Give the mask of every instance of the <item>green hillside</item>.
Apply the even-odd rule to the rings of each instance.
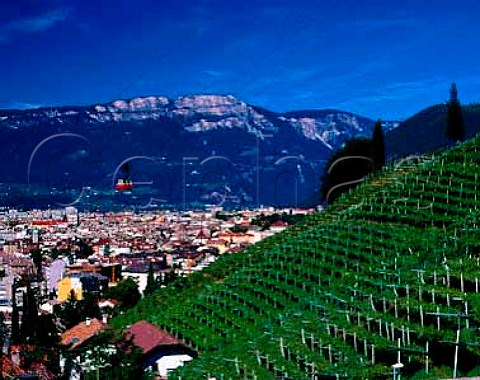
[[[182,289],[167,289],[141,301],[137,307],[113,321],[118,328],[144,318],[180,337],[200,352],[200,357],[176,372],[174,378],[191,379],[241,379],[392,378],[392,364],[400,360],[404,365],[402,376],[435,378],[452,376],[458,328],[458,374],[469,374],[480,365],[480,235],[477,222],[480,211],[477,192],[480,158],[480,139],[476,138],[443,153],[404,161],[388,168],[383,174],[371,177],[361,186],[341,198],[325,212],[313,215],[304,223],[266,240],[241,253],[223,257],[201,274],[192,275]]]
[[[396,128],[388,132],[385,137],[387,152],[390,157],[402,157],[407,154],[422,153],[428,152],[448,146],[449,142],[445,135],[447,108],[446,104],[437,104],[423,110],[404,121]],[[466,137],[471,138],[480,132],[480,104],[470,104],[462,106],[462,110],[466,132]]]

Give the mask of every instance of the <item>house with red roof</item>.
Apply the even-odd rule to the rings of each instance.
[[[279,220],[275,222],[270,226],[270,230],[274,231],[275,232],[280,232],[287,228],[289,226],[288,223],[285,222],[281,220]]]
[[[97,334],[104,330],[108,328],[108,326],[99,320],[95,318],[93,319],[88,319],[80,323],[68,330],[64,332],[61,336],[61,344],[72,349],[78,348],[86,343],[90,339]]]
[[[140,348],[143,354],[143,367],[158,371],[158,374],[163,377],[167,376],[168,372],[199,356],[196,352],[182,341],[176,338],[167,332],[158,328],[147,321],[143,320],[136,323],[128,328],[125,334],[126,339],[132,339],[132,343],[136,346]]]

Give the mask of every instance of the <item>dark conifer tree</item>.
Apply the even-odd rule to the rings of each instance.
[[[7,342],[9,333],[8,328],[5,322],[5,316],[3,312],[0,312],[0,359],[3,355],[3,348],[4,346]]]
[[[141,295],[139,291],[137,282],[132,278],[125,278],[118,283],[117,286],[108,289],[106,296],[107,298],[110,297],[120,302],[120,308],[123,310],[130,308],[136,305],[139,300],[141,299]]]
[[[25,343],[34,343],[36,339],[36,335],[38,324],[37,325],[38,315],[38,310],[34,292],[28,284],[26,292],[23,293],[22,321],[20,330],[21,340]]]
[[[26,292],[22,292],[22,315],[20,327],[20,342],[24,343],[28,340],[27,338],[29,334],[28,329],[28,315],[29,317],[28,308],[28,298]]]
[[[150,262],[148,270],[147,282],[146,287],[144,291],[144,295],[148,295],[153,293],[155,291],[156,287],[156,282],[154,276],[154,272],[152,263]]]
[[[61,319],[62,323],[68,328],[70,328],[78,324],[82,319],[80,312],[79,302],[76,297],[74,290],[72,289],[67,300],[62,304],[61,313],[60,311]]]
[[[43,259],[43,255],[40,249],[39,248],[35,248],[30,251],[30,255],[35,266],[37,271],[37,278],[39,279],[43,279],[43,273],[42,269]]]
[[[37,334],[37,342],[40,347],[43,347],[56,349],[59,342],[59,337],[55,322],[55,317],[51,314],[42,314],[38,316],[38,325],[42,327],[38,329]]]
[[[374,164],[374,169],[377,171],[382,169],[385,164],[385,144],[383,131],[382,124],[379,119],[375,124],[372,139],[372,157]]]
[[[465,136],[465,129],[460,101],[458,99],[458,93],[457,88],[455,83],[453,83],[450,90],[450,98],[447,104],[447,115],[445,135],[450,142],[462,141]]]
[[[11,328],[11,343],[12,345],[16,345],[20,343],[20,335],[19,320],[19,316],[18,307],[16,301],[16,284],[15,282],[12,286],[12,305]]]
[[[371,157],[372,153],[372,140],[363,138],[355,138],[346,142],[343,147],[332,155],[327,162],[322,180],[321,193],[325,201],[330,204],[342,194],[362,182],[364,177],[373,171],[373,161]]]
[[[98,305],[98,298],[94,294],[86,292],[83,299],[80,304],[81,304],[81,314],[80,316],[81,320],[85,320],[87,318],[101,318],[101,311]]]

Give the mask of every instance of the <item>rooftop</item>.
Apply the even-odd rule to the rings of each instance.
[[[104,324],[96,318],[82,322],[68,330],[63,333],[61,337],[61,344],[65,346],[70,346],[71,349],[78,347],[95,335],[104,330],[109,326]]]
[[[159,329],[150,323],[144,320],[138,322],[134,324],[128,329],[126,333],[127,337],[132,336],[134,345],[140,347],[143,353],[147,353],[160,346],[178,344],[182,343],[174,337],[168,333],[164,331]]]

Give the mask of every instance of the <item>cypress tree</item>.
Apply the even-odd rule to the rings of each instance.
[[[148,295],[153,293],[155,290],[156,286],[156,282],[154,276],[153,266],[151,262],[150,262],[148,271],[147,282],[146,287],[144,291],[144,295]]]
[[[376,171],[381,170],[385,164],[386,159],[385,158],[385,143],[381,120],[376,121],[374,129],[372,139],[372,158],[374,163],[374,167]]]
[[[445,132],[446,138],[452,142],[460,141],[464,139],[465,135],[465,130],[463,118],[461,105],[458,99],[458,93],[457,88],[455,83],[452,83],[450,91],[450,98],[447,104],[447,114],[446,127]]]
[[[35,248],[30,251],[30,255],[37,271],[37,279],[38,279],[42,280],[43,278],[42,266],[43,262],[43,255],[40,249],[39,248]]]
[[[12,286],[12,305],[11,328],[11,343],[12,345],[16,345],[20,343],[20,335],[19,320],[19,316],[18,307],[16,301],[16,281]]]
[[[28,298],[26,292],[24,292],[26,291],[22,292],[22,315],[20,327],[20,342],[25,344],[28,340],[29,332],[28,328],[29,326],[29,315],[28,310],[29,312],[28,303]]]
[[[62,304],[61,313],[61,320],[64,325],[68,328],[70,328],[76,325],[81,322],[82,318],[80,314],[79,302],[76,297],[74,289],[72,289],[67,300]]]
[[[20,331],[21,338],[22,342],[27,343],[31,343],[35,342],[36,338],[36,331],[38,326],[37,322],[38,316],[38,310],[36,302],[35,295],[30,285],[27,285],[27,291],[23,293],[23,300],[22,321]]]
[[[98,305],[98,301],[97,297],[93,294],[88,292],[84,294],[84,298],[83,299],[80,303],[81,303],[81,314],[80,316],[81,320],[85,320],[87,318],[101,318],[101,311],[99,306]]]

